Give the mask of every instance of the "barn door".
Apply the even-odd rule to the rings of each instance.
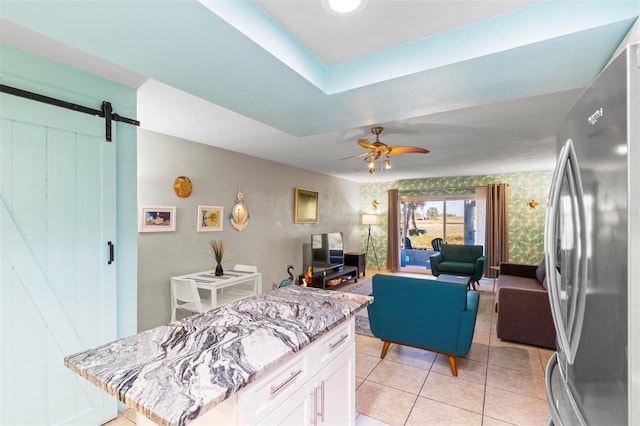
[[[0,244],[1,248],[0,333],[0,398],[2,402],[0,424],[101,424],[117,415],[117,401],[63,366],[64,356],[116,339],[116,296],[115,263],[108,264],[108,241],[115,243],[115,142],[105,143],[104,119],[0,93]]]

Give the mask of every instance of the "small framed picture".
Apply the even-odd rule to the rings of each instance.
[[[175,231],[176,225],[176,206],[157,206],[141,205],[139,208],[139,217],[138,232],[170,232]]]
[[[197,209],[196,228],[197,232],[204,232],[223,231],[223,207],[219,206],[212,206],[198,205]]]
[[[294,223],[318,223],[318,212],[319,208],[318,201],[318,192],[313,190],[299,188],[295,188],[294,201]]]

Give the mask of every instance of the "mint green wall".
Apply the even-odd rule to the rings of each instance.
[[[0,43],[0,83],[10,86],[94,108],[99,109],[103,100],[111,101],[114,112],[122,116],[136,118],[136,90],[121,85],[94,75],[63,65]],[[117,267],[117,305],[118,335],[120,337],[136,333],[137,309],[137,219],[136,157],[137,131],[135,127],[118,122],[115,126],[117,138],[116,160],[117,166],[116,187],[117,219],[116,217],[117,231],[116,261]]]
[[[394,181],[380,183],[362,184],[360,198],[363,214],[371,213],[371,204],[374,199],[378,201],[379,225],[372,227],[372,235],[381,268],[386,268],[387,250],[387,230],[388,190],[397,188],[401,195],[417,194],[421,190],[438,188],[483,186],[492,183],[509,183],[508,197],[509,257],[511,262],[535,264],[544,256],[544,223],[547,204],[547,199],[552,173],[551,171],[534,172],[435,178]],[[361,226],[361,248],[365,251],[367,240],[367,226]],[[534,211],[528,207],[527,202],[534,199],[540,204]],[[375,266],[371,252],[367,260],[369,266]]]
[[[116,128],[118,141],[116,156],[117,171],[116,178],[116,191],[117,215],[116,219],[118,246],[117,251],[117,307],[118,337],[123,337],[137,333],[137,271],[138,267],[137,254],[138,249],[137,238],[137,187],[135,183],[137,179],[137,133],[138,129],[134,126],[118,123]],[[130,118],[135,118],[135,112],[131,112],[131,115],[124,115]]]

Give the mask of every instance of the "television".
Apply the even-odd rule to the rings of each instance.
[[[344,253],[343,236],[342,232],[333,232],[334,233],[311,234],[311,241],[312,270],[314,276],[329,270],[336,270],[344,265]]]

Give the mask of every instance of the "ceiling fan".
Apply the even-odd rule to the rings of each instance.
[[[410,146],[389,146],[379,141],[379,135],[383,133],[384,127],[374,127],[370,130],[376,137],[375,142],[371,143],[368,139],[359,139],[358,144],[369,151],[367,152],[340,159],[342,160],[363,157],[369,168],[369,173],[374,174],[376,169],[376,164],[380,164],[384,163],[387,170],[391,169],[390,155],[410,153],[418,153],[425,154],[429,153],[429,150],[423,148]]]

